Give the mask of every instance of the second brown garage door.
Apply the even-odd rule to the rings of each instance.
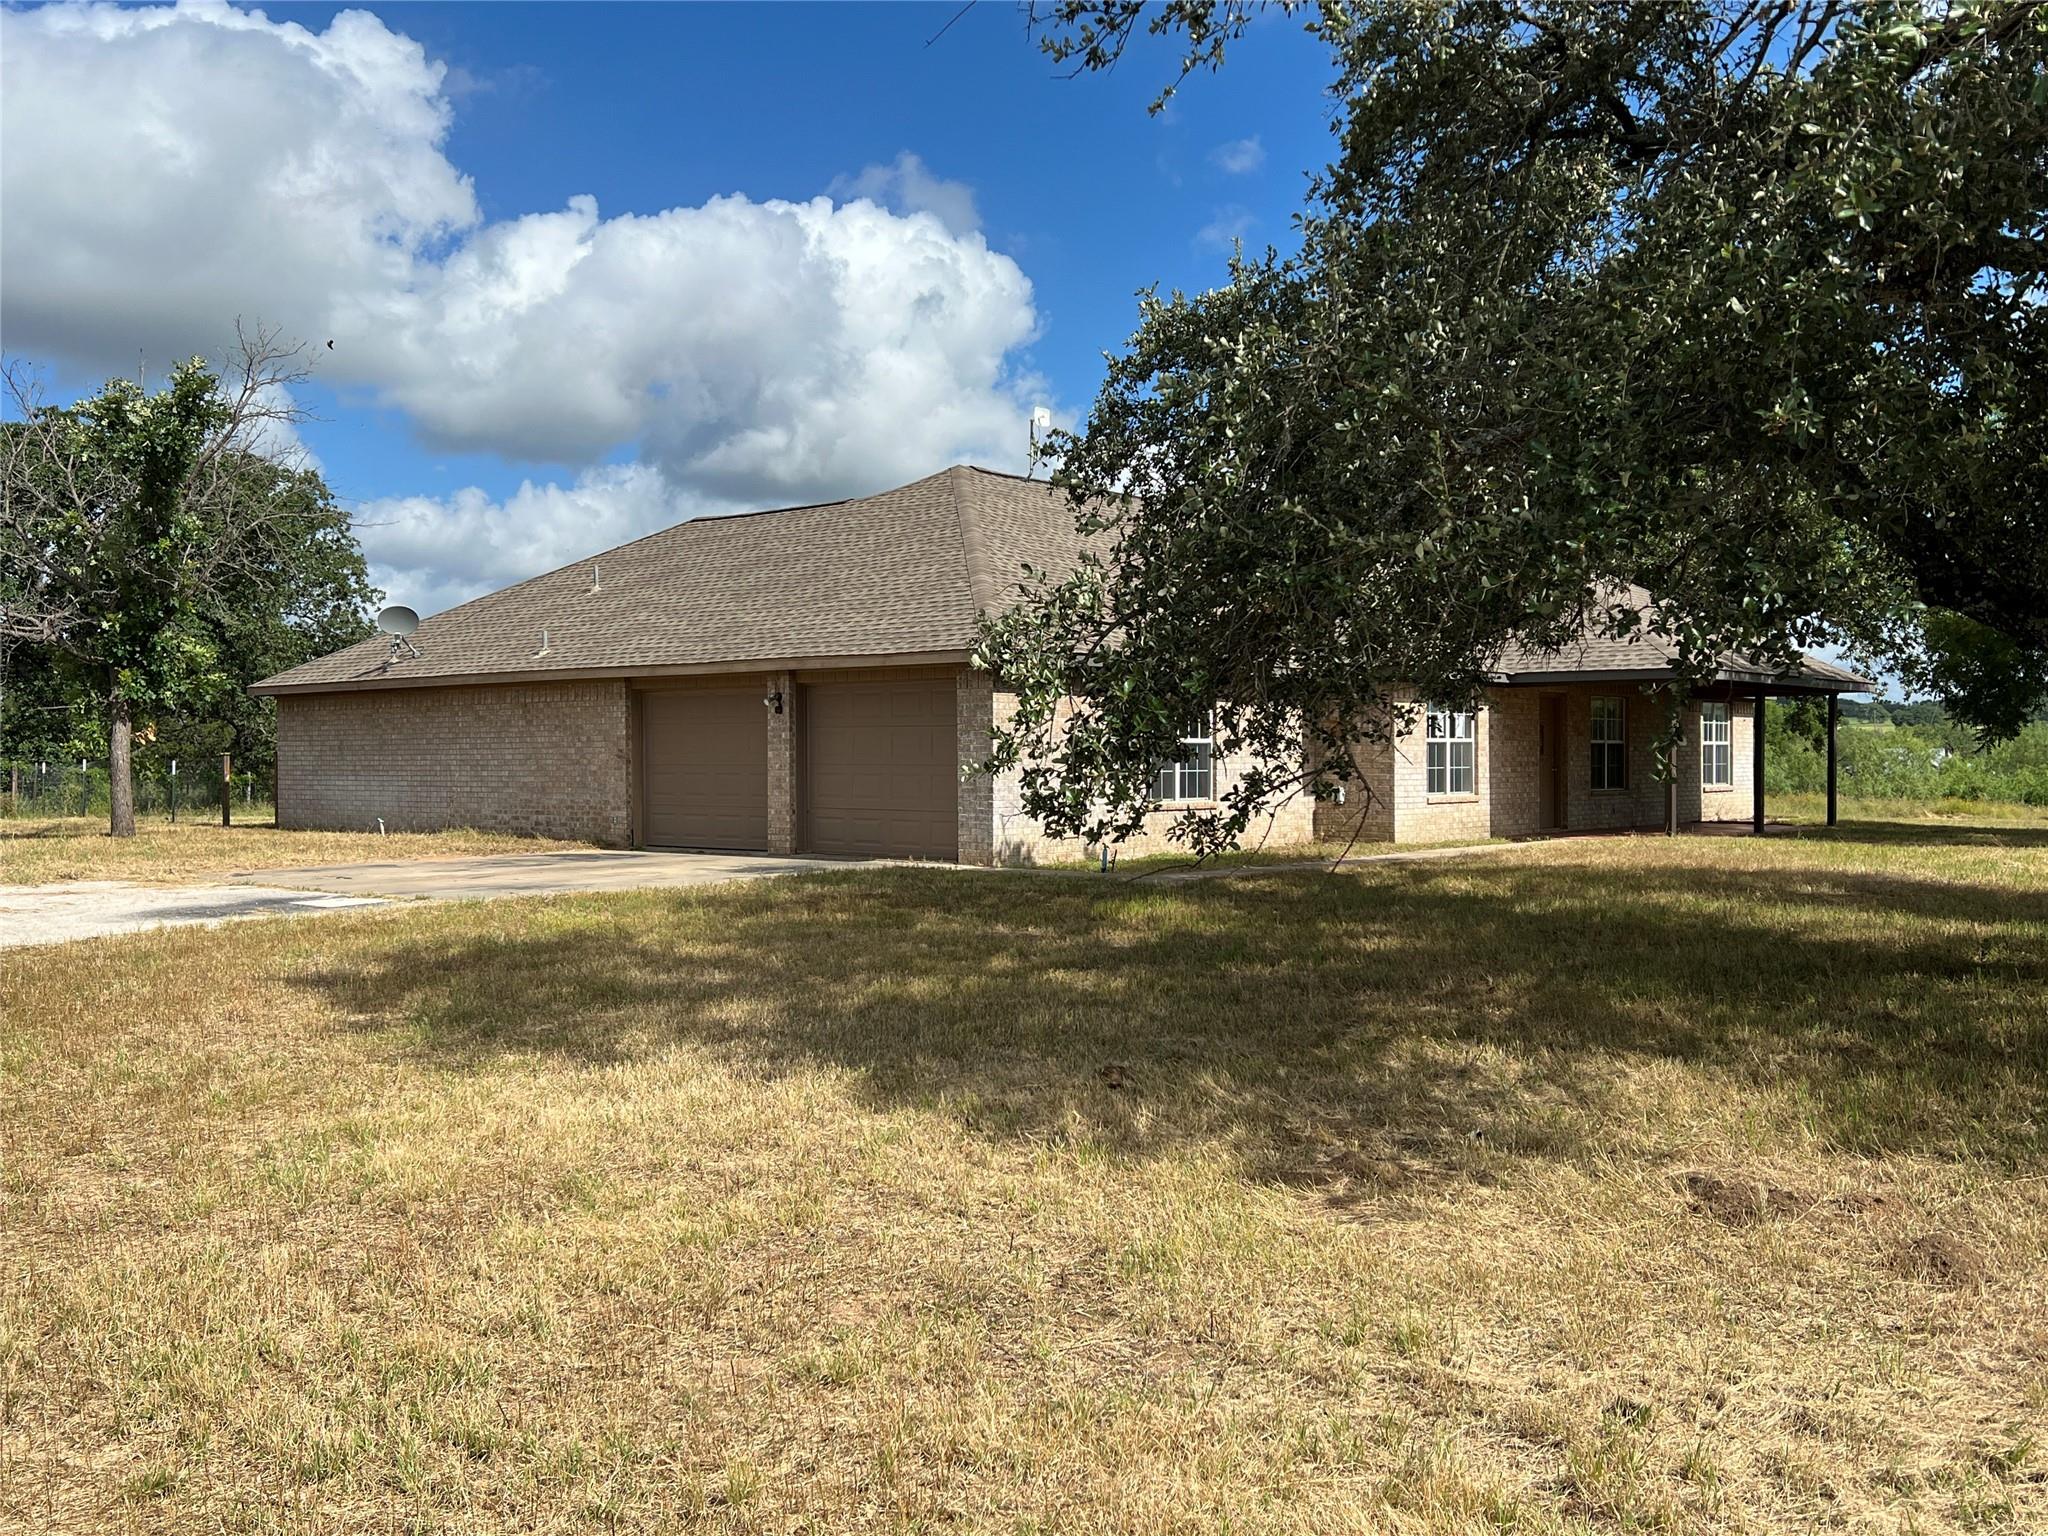
[[[767,730],[759,687],[734,689],[683,689],[647,692],[641,698],[644,844],[657,847],[763,850],[767,841]]]
[[[956,859],[958,851],[955,688],[951,677],[897,681],[816,684],[805,688],[803,709],[805,838],[809,851],[860,856]]]

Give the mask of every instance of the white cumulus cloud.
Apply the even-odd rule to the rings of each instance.
[[[445,155],[453,89],[445,66],[368,12],[342,12],[323,32],[212,2],[140,10],[91,5],[0,12],[0,321],[9,351],[105,372],[216,349],[241,317],[310,341],[321,379],[399,409],[428,444],[565,464],[570,484],[527,488],[500,503],[476,491],[366,507],[365,540],[384,573],[452,594],[515,579],[694,509],[826,498],[884,488],[964,458],[1011,468],[1024,458],[1026,412],[1045,392],[1016,360],[1039,326],[1029,279],[980,235],[971,191],[907,153],[834,184],[837,200],[716,197],[701,205],[608,216],[592,199],[487,222],[469,178]],[[347,465],[327,466],[345,496]]]
[[[1199,246],[1229,250],[1244,239],[1256,221],[1252,212],[1240,205],[1231,204],[1213,210],[1211,219],[1197,231],[1193,241]]]
[[[893,163],[868,165],[855,175],[836,177],[828,191],[839,200],[865,199],[903,214],[931,213],[954,235],[964,235],[980,230],[980,220],[972,188],[964,183],[935,176],[917,154],[903,150]]]
[[[53,354],[88,365],[132,368],[140,352],[159,365],[219,346],[239,315],[256,316],[307,339],[324,339],[333,317],[375,293],[405,289],[439,244],[479,222],[472,186],[440,152],[450,121],[439,65],[366,12],[342,12],[323,34],[219,5],[128,10],[70,5],[0,13],[0,213],[0,317],[10,350]]]
[[[1243,175],[1257,171],[1265,164],[1266,155],[1260,136],[1254,135],[1247,138],[1229,141],[1217,146],[1211,153],[1211,162],[1226,174]]]

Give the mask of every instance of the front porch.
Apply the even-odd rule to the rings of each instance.
[[[1838,689],[1799,682],[1728,681],[1690,692],[1682,703],[1683,735],[1678,747],[1660,762],[1656,738],[1662,733],[1667,697],[1646,680],[1629,689],[1605,681],[1525,684],[1498,689],[1492,709],[1491,829],[1499,836],[1553,836],[1603,832],[1762,834],[1768,829],[1766,700],[1775,697],[1815,697],[1826,699],[1826,825],[1838,824]]]
[[[1826,823],[1837,824],[1838,693],[1866,682],[1812,663],[1807,673],[1783,678],[1726,672],[1709,685],[1682,695],[1680,744],[1668,753],[1662,741],[1674,681],[1668,671],[1577,669],[1509,678],[1487,691],[1472,711],[1419,707],[1391,741],[1361,741],[1353,748],[1354,772],[1363,789],[1346,804],[1318,807],[1315,831],[1326,841],[1353,837],[1402,843],[1445,843],[1480,838],[1518,839],[1590,833],[1764,832],[1768,825],[1766,700],[1776,696],[1826,699]]]

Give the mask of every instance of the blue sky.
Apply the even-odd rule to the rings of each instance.
[[[300,433],[338,493],[358,508],[378,579],[429,610],[691,513],[868,492],[964,458],[1017,464],[1031,403],[1082,413],[1146,286],[1204,288],[1222,280],[1231,236],[1286,246],[1305,178],[1329,152],[1326,57],[1293,21],[1262,21],[1224,72],[1191,80],[1161,118],[1144,110],[1175,64],[1167,47],[1141,44],[1111,76],[1065,79],[1036,49],[1015,6],[982,2],[954,20],[956,5],[427,5],[168,14],[9,12],[3,20],[7,157],[0,164],[0,318],[9,355],[38,361],[58,394],[148,361],[216,348],[239,316],[269,320],[316,344],[320,375],[296,397],[319,417]]]

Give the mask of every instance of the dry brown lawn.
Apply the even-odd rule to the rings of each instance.
[[[1323,1532],[2041,1531],[2048,1514],[2048,830],[1849,827],[1833,838],[1574,841],[1455,861],[1181,884],[933,871],[854,872],[709,890],[451,905],[142,935],[0,955],[0,1521],[33,1530]]]
[[[465,830],[394,834],[281,831],[268,821],[221,828],[216,821],[140,822],[134,838],[116,839],[107,835],[105,818],[0,819],[0,884],[34,885],[83,880],[119,880],[145,884],[168,884],[238,872],[335,863],[581,849],[592,845]]]

